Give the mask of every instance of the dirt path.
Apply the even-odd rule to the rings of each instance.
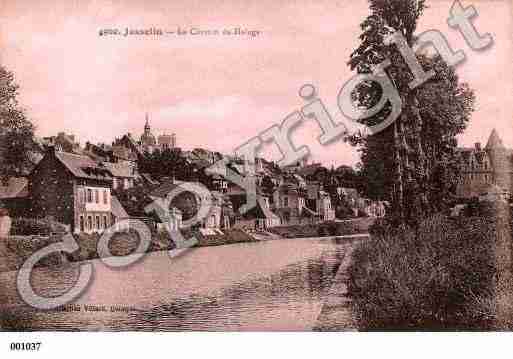
[[[347,286],[348,278],[347,270],[352,260],[352,253],[355,244],[348,245],[347,251],[335,277],[334,281],[326,300],[317,319],[317,323],[312,330],[317,331],[357,331],[357,325],[352,306],[352,302],[348,295],[348,290]]]

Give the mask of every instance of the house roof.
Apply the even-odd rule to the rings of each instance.
[[[82,178],[112,181],[112,175],[108,169],[97,165],[90,157],[71,153],[64,152],[60,152],[56,151],[55,156],[75,177]]]
[[[114,217],[119,218],[128,218],[129,216],[128,214],[119,201],[115,195],[114,194],[111,198],[111,210]]]
[[[124,146],[120,145],[115,145],[113,146],[112,147],[112,155],[115,157],[120,158],[125,160],[136,161],[138,156],[129,149]]]
[[[149,183],[153,185],[158,185],[159,183],[159,182],[152,178],[152,176],[148,173],[142,173],[141,176],[145,180]]]
[[[273,218],[274,219],[279,219],[279,217],[275,214],[266,206],[264,198],[261,196],[257,196],[257,202],[256,206],[252,208],[242,215],[245,219],[265,219],[265,218],[269,219]],[[241,206],[245,205],[247,200],[245,195],[229,195],[229,198],[233,206],[233,211],[238,212]]]
[[[152,191],[149,195],[149,196],[153,197],[166,198],[171,191],[172,191],[179,186],[179,185],[171,181],[169,181],[162,184],[157,188]]]
[[[103,166],[109,170],[114,177],[136,178],[135,177],[135,172],[133,169],[133,167],[125,163],[120,163],[102,162]]]
[[[504,148],[504,146],[496,130],[497,129],[493,129],[488,140],[486,147],[486,149],[499,148]]]
[[[25,198],[28,194],[28,179],[25,177],[10,177],[7,186],[0,186],[0,199],[21,198]]]

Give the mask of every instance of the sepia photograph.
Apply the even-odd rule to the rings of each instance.
[[[8,356],[24,351],[49,356],[68,345],[67,353],[87,340],[83,353],[104,348],[100,341],[114,340],[126,350],[147,340],[168,344],[187,331],[192,348],[216,331],[219,341],[238,342],[238,358],[254,344],[277,342],[327,348],[326,338],[336,343],[361,340],[359,346],[384,342],[391,331],[405,342],[413,333],[424,347],[457,333],[474,333],[467,341],[513,331],[513,71],[513,2],[509,0],[207,0],[0,0],[0,343]],[[340,348],[328,353],[303,351],[304,356],[334,355]],[[205,344],[201,355],[212,355],[215,349]]]

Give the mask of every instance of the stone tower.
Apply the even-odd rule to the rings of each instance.
[[[504,145],[496,130],[494,128],[491,134],[486,145],[485,149],[488,154],[493,170],[493,175],[494,183],[504,189],[511,190],[511,174],[512,170],[511,166],[510,157],[507,150]]]

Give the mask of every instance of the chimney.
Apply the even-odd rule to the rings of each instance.
[[[476,142],[475,144],[475,148],[477,151],[481,151],[481,144],[480,142]]]

